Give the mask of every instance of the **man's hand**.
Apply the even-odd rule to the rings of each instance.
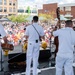
[[[7,37],[5,37],[7,36],[3,37],[4,42],[7,43],[8,43]]]
[[[28,39],[28,37],[30,36],[25,35],[24,37],[25,37],[27,41]]]
[[[42,39],[45,40],[45,36],[41,36]]]
[[[54,26],[56,27],[52,30],[55,31],[59,28],[56,26]]]

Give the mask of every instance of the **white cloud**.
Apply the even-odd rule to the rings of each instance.
[[[67,1],[63,0],[65,1],[63,2],[70,3],[74,2],[74,0],[65,0]]]
[[[57,3],[61,4],[70,3],[75,3],[75,0],[63,0]]]
[[[59,4],[63,4],[65,3],[61,1]]]
[[[61,4],[68,3],[75,3],[75,0],[17,0],[19,1],[19,5],[25,5],[23,6],[27,5],[25,6],[30,5],[37,5],[38,8],[41,8],[43,4],[52,3],[57,3]]]

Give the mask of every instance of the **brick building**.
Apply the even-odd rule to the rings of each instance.
[[[71,19],[75,18],[75,3],[70,3],[66,4],[62,4],[57,6],[60,7],[60,14],[65,15],[63,16]]]
[[[51,4],[43,4],[43,9],[39,9],[38,12],[38,14],[43,13],[55,12],[54,13],[54,15],[53,15],[56,19],[56,8],[58,7],[57,3],[53,3]]]
[[[17,6],[17,0],[0,0],[0,16],[2,16],[13,15],[11,14],[16,15],[17,13],[17,8],[18,4]]]
[[[54,16],[54,18],[58,17],[56,15],[56,9],[58,6],[60,9],[60,14],[64,16],[65,17],[69,18],[70,19],[74,19],[75,17],[75,3],[62,4],[58,5],[57,3],[54,3],[50,4],[43,4],[43,9],[39,9],[38,12],[38,14],[43,13],[53,12],[52,11],[55,13]]]

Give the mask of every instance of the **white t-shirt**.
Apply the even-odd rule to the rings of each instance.
[[[71,56],[72,55],[73,57],[73,53],[75,41],[75,33],[73,29],[68,27],[64,28],[63,28],[53,32],[54,37],[55,36],[58,36],[59,42],[59,46],[57,55],[62,56]]]
[[[27,28],[26,26],[26,30],[25,35],[29,36],[28,41],[32,41],[39,40],[39,35],[37,34],[39,33],[40,35],[40,36],[44,36],[44,32],[43,28],[39,25],[37,24],[39,23],[34,23],[32,24],[36,27],[35,28],[38,30],[36,31],[32,25],[29,25]],[[38,33],[37,32],[38,31],[38,32]]]
[[[6,37],[6,33],[3,26],[0,24],[0,32],[2,39],[5,35]]]

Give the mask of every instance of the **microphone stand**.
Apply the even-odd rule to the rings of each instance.
[[[52,57],[51,48],[51,41],[52,43],[51,38],[50,36],[49,41],[49,47],[51,55]],[[49,66],[51,66],[51,63],[52,61],[50,56],[49,61]]]
[[[50,61],[50,66],[53,67],[55,66],[55,51],[53,49],[54,46],[52,45],[54,44],[52,40],[52,34],[51,32],[50,43],[50,50],[51,54]]]

